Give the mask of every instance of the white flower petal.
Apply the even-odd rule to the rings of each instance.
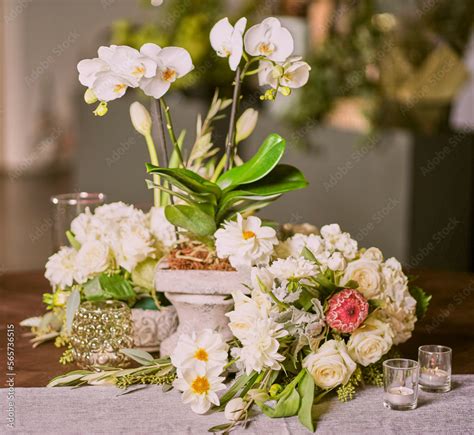
[[[193,70],[194,66],[193,67],[192,59],[188,51],[183,48],[179,47],[164,47],[158,55],[158,59],[160,63],[158,66],[171,68],[175,70],[179,79],[181,77]]]
[[[153,78],[146,78],[142,79],[140,83],[140,87],[146,95],[151,96],[155,98],[160,98],[170,89],[171,83],[167,81],[160,79],[162,78],[157,76]]]
[[[106,62],[98,58],[92,59],[84,59],[78,63],[77,67],[79,74],[79,80],[81,84],[90,88],[93,84],[96,78],[98,73],[109,70],[109,67]]]

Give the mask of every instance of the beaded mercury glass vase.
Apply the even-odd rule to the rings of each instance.
[[[73,357],[78,366],[85,369],[92,369],[98,366],[121,367],[126,367],[130,362],[128,358],[119,350],[133,347],[133,326],[130,308],[125,303],[117,301],[107,301],[93,302],[89,301],[81,304],[76,313],[73,321],[70,338]]]

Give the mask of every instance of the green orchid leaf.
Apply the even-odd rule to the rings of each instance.
[[[298,411],[298,417],[300,422],[308,429],[313,432],[315,431],[314,422],[312,416],[312,407],[314,399],[314,393],[315,385],[312,377],[306,369],[304,376],[300,382],[298,386],[298,390],[301,397],[301,402],[300,407]]]
[[[269,199],[268,197],[266,201],[243,200],[241,203],[235,205],[231,208],[220,214],[216,217],[216,222],[219,224],[234,217],[238,213],[247,213],[256,212],[265,207],[269,205],[281,196],[279,195]]]
[[[221,196],[221,189],[214,183],[189,170],[181,168],[170,168],[160,167],[147,163],[146,165],[148,173],[157,174],[164,177],[166,176],[170,182],[174,180],[178,183],[185,186],[193,192],[198,193],[210,193],[214,195],[218,198]]]
[[[223,190],[229,191],[234,189],[240,185],[252,183],[261,179],[271,172],[278,163],[283,155],[286,147],[286,141],[280,136],[276,134],[270,134],[264,141],[255,155],[249,160],[243,164],[232,169],[222,174],[217,181],[217,185]]]
[[[308,184],[303,174],[297,169],[292,166],[282,164],[275,167],[272,172],[259,181],[246,185],[244,190],[235,190],[224,193],[221,199],[218,214],[218,218],[224,214],[232,205],[241,200],[246,199],[257,201],[263,201],[274,200],[282,194],[287,192],[306,187]]]
[[[147,352],[143,350],[139,349],[123,348],[125,349],[120,349],[120,352],[125,355],[129,358],[135,361],[144,366],[151,365],[155,364],[155,360],[153,356]]]
[[[165,215],[169,222],[176,226],[183,228],[199,236],[205,236],[213,234],[216,230],[216,225],[214,217],[201,209],[195,205],[168,205],[165,209]]]

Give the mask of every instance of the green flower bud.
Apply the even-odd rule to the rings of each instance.
[[[279,384],[273,384],[270,388],[269,392],[270,396],[270,397],[274,398],[275,397],[282,391],[283,387]]]
[[[103,101],[102,101],[93,112],[95,116],[99,116],[101,117],[107,114],[108,110],[107,103]]]
[[[84,98],[85,102],[88,104],[93,104],[98,101],[97,96],[96,96],[94,91],[90,88],[89,88],[85,91]]]

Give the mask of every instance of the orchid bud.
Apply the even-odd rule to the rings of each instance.
[[[279,92],[284,96],[289,96],[291,93],[291,89],[287,86],[283,86],[279,87]]]
[[[84,99],[87,104],[94,104],[98,100],[96,95],[92,88],[88,88],[85,92],[84,97]]]
[[[269,393],[272,398],[276,397],[279,394],[283,388],[280,384],[273,384],[270,388]]]
[[[95,116],[99,116],[101,117],[107,114],[108,110],[107,103],[103,101],[102,101],[93,112]]]
[[[258,120],[258,111],[251,108],[249,108],[238,118],[236,125],[236,136],[235,140],[237,144],[238,143],[246,139],[251,135],[255,128]]]
[[[242,398],[235,398],[231,400],[230,400],[225,407],[225,409],[224,414],[227,419],[231,421],[238,421],[241,417],[244,411],[246,404]]]
[[[130,115],[131,121],[136,131],[141,134],[145,136],[149,135],[151,132],[151,128],[152,124],[151,117],[148,111],[140,102],[135,102],[130,105]]]

